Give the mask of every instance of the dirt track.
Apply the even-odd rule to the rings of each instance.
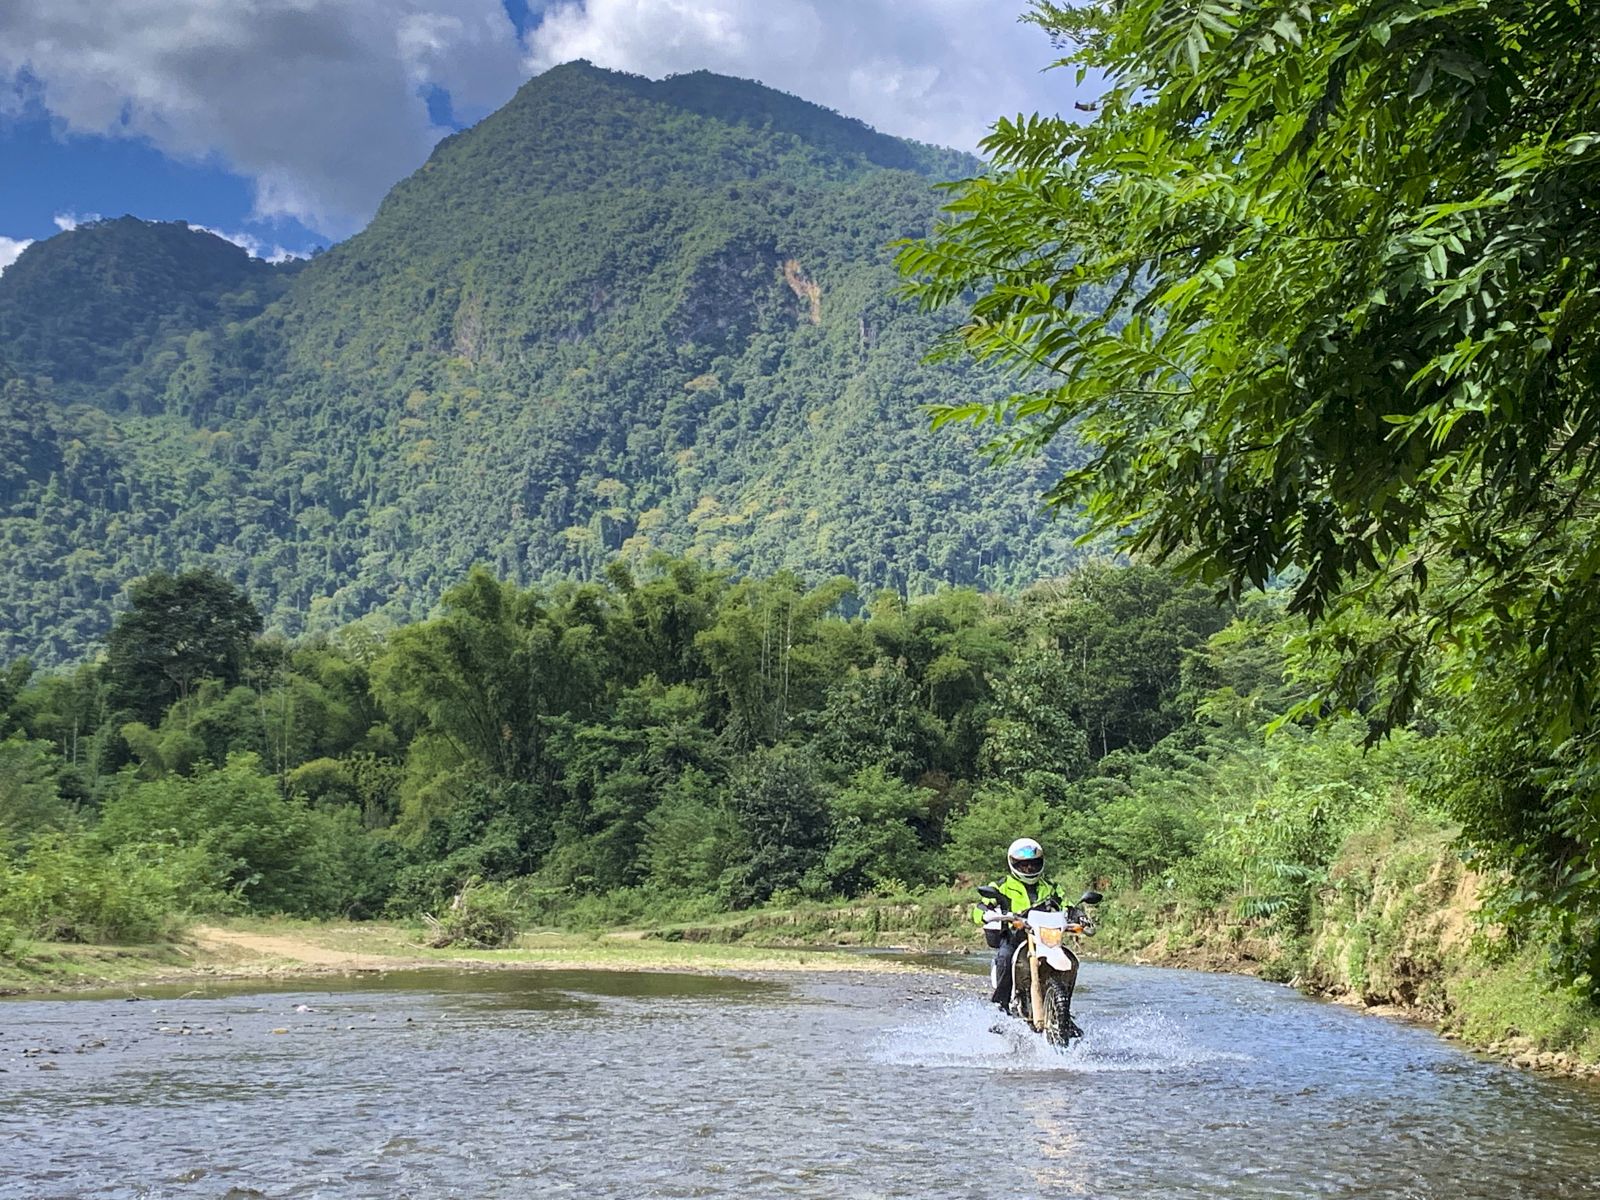
[[[345,972],[450,968],[472,970],[537,970],[541,969],[679,971],[711,973],[804,971],[809,973],[839,971],[886,973],[914,972],[923,969],[881,958],[874,959],[806,949],[718,953],[721,948],[650,943],[640,931],[623,931],[602,935],[580,948],[531,944],[490,958],[478,953],[414,953],[421,948],[394,938],[387,944],[394,948],[381,954],[337,948],[291,929],[264,932],[197,924],[188,934],[199,955],[227,974],[315,975]],[[608,945],[615,951],[629,946],[627,953],[605,952]]]
[[[408,966],[437,965],[437,961],[418,959],[410,961],[390,955],[373,955],[333,949],[290,933],[264,933],[200,925],[191,930],[192,940],[204,951],[232,958],[238,952],[288,963],[349,970],[391,970]]]

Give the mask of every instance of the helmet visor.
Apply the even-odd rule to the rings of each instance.
[[[1009,861],[1012,869],[1017,875],[1026,879],[1036,879],[1042,874],[1044,863],[1043,855],[1030,858],[1023,858],[1011,857]]]

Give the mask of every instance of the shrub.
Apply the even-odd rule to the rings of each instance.
[[[430,944],[436,947],[454,946],[472,949],[497,949],[509,946],[517,935],[520,925],[519,906],[512,887],[505,884],[487,884],[471,881],[456,896],[442,918],[426,919],[435,933]]]
[[[695,895],[721,894],[722,877],[738,859],[739,831],[735,815],[708,775],[691,767],[681,773],[663,789],[660,803],[646,816],[643,855],[649,881],[665,892]]]
[[[1048,862],[1053,852],[1057,861],[1061,858],[1060,823],[1039,795],[1003,784],[990,784],[974,796],[968,808],[949,825],[945,854],[947,871],[952,875],[971,874],[987,876],[1004,871],[1006,847],[1017,837],[1032,837],[1044,843]]]
[[[39,839],[20,863],[0,875],[0,920],[14,923],[33,936],[51,940],[89,942],[130,942],[158,940],[172,934],[188,912],[225,907],[229,898],[216,889],[216,864],[198,847],[146,845],[120,847],[106,854],[84,839],[54,833]]]
[[[46,831],[62,829],[72,824],[73,808],[60,797],[62,766],[49,743],[13,736],[0,741],[0,854],[11,842],[25,846],[32,836]]]
[[[1199,852],[1174,864],[1170,873],[1173,888],[1183,897],[1207,909],[1219,908],[1235,891],[1239,875],[1230,859],[1214,848],[1206,847]]]
[[[95,839],[104,847],[137,847],[157,841],[207,856],[219,866],[227,890],[240,896],[253,911],[313,917],[348,912],[368,915],[380,910],[392,883],[394,864],[365,839],[358,815],[350,808],[312,809],[302,797],[283,797],[275,780],[261,773],[259,760],[252,754],[235,754],[221,767],[201,766],[191,778],[171,776],[152,781],[128,780],[105,804]]]
[[[19,928],[8,921],[0,919],[0,962],[19,963],[27,949],[27,940]]]
[[[734,905],[746,906],[765,902],[784,889],[800,887],[808,872],[820,864],[827,848],[829,815],[827,795],[814,763],[807,755],[783,746],[753,754],[730,788],[730,803],[744,847],[743,861],[731,872]]]
[[[932,874],[931,857],[918,834],[918,827],[928,824],[933,793],[889,776],[880,765],[858,771],[845,788],[828,798],[833,836],[822,865],[824,890],[851,897],[869,889],[882,893],[905,890],[905,880],[927,882]]]

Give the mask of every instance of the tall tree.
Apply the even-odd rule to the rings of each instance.
[[[1200,585],[1186,585],[1168,572],[1142,565],[1123,567],[1092,563],[1059,580],[1037,585],[1024,596],[1020,614],[1028,630],[1042,632],[1059,652],[1066,669],[1062,689],[1052,700],[1064,706],[1072,721],[1089,735],[1089,748],[1095,759],[1120,748],[1147,749],[1193,715],[1180,709],[1179,696],[1185,659],[1226,623],[1229,614]]]
[[[375,693],[388,706],[415,719],[422,729],[443,739],[458,762],[478,766],[504,781],[547,783],[554,765],[547,754],[554,721],[563,716],[587,717],[606,677],[623,669],[604,660],[604,620],[594,588],[574,589],[563,604],[537,589],[523,590],[479,570],[445,594],[441,618],[400,630],[374,668]]]
[[[135,712],[141,721],[154,724],[172,701],[187,697],[197,683],[210,677],[232,685],[240,680],[251,643],[263,628],[261,615],[244,591],[209,569],[173,575],[164,571],[148,575],[129,586],[130,608],[117,618],[107,639],[107,666],[114,703]]]
[[[820,864],[827,846],[829,814],[828,800],[813,763],[802,753],[785,746],[756,752],[731,789],[731,805],[743,842],[743,860],[732,869],[735,903],[759,903],[778,891],[799,887],[809,870]]]

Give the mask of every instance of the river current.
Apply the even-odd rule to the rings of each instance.
[[[510,1197],[810,1197],[840,1200],[1063,1197],[1218,1198],[1294,1197],[1543,1198],[1600,1196],[1600,1088],[1521,1074],[1463,1052],[1417,1027],[1371,1018],[1250,979],[1087,963],[1074,1011],[1089,1036],[1064,1055],[997,1023],[972,975],[851,973],[748,979],[561,971],[393,973],[385,977],[143,993],[151,998],[16,999],[0,1003],[0,1197],[45,1200]]]

